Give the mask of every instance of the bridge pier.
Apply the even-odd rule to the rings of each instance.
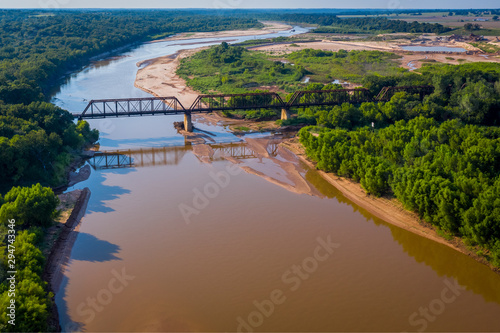
[[[184,115],[184,125],[185,131],[190,132],[194,131],[193,130],[193,128],[191,115],[190,111],[188,114],[187,111]]]
[[[290,111],[290,110],[286,108],[282,108],[281,113],[281,120],[286,120],[290,119],[291,116]]]

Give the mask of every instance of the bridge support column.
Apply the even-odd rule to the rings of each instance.
[[[291,115],[290,114],[290,110],[286,109],[287,108],[282,108],[281,113],[281,120],[286,120],[290,119]]]
[[[185,113],[184,116],[184,125],[185,131],[190,132],[192,132],[193,131],[193,127],[192,122],[191,113]]]

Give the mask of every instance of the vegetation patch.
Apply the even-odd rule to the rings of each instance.
[[[307,108],[301,113],[316,118],[317,126],[303,128],[300,132],[300,141],[306,149],[307,156],[317,162],[317,168],[359,181],[367,193],[377,196],[393,196],[400,200],[406,208],[419,214],[422,219],[436,226],[447,240],[453,236],[460,236],[471,246],[479,245],[493,265],[500,266],[500,221],[498,212],[500,208],[500,142],[500,68],[494,63],[471,63],[457,66],[447,65],[431,65],[420,69],[421,75],[410,74],[392,77],[367,77],[363,83],[370,91],[377,91],[384,85],[412,85],[433,84],[434,92],[422,101],[417,96],[401,92],[395,94],[389,102],[367,103],[356,106],[347,103],[329,108]]]
[[[496,53],[500,51],[500,47],[499,46],[484,42],[477,42],[475,43],[469,43],[473,46],[480,49],[481,50],[486,53]]]
[[[301,78],[308,72],[301,66],[294,66],[277,61],[269,60],[264,53],[249,51],[240,46],[230,46],[224,42],[220,45],[211,47],[210,49],[201,51],[188,58],[182,59],[177,72],[192,88],[205,94],[216,91],[223,93],[241,93],[248,92],[250,87],[259,86],[274,86],[287,87],[299,85]]]
[[[312,81],[317,82],[328,83],[335,79],[340,79],[355,83],[361,83],[364,76],[372,74],[377,75],[394,75],[406,72],[408,70],[399,67],[399,63],[392,61],[401,57],[390,52],[370,51],[365,50],[359,51],[355,50],[351,51],[340,50],[336,52],[308,49],[288,54],[287,59],[304,68],[308,71]]]

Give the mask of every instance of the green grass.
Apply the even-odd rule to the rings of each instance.
[[[256,51],[251,51],[239,46],[230,46],[226,44],[213,47],[199,52],[190,57],[182,59],[177,72],[193,89],[202,93],[243,93],[259,89],[264,90],[271,86],[286,92],[292,92],[303,88],[308,85],[300,82],[306,73],[310,78],[310,83],[320,83],[329,84],[335,79],[345,80],[354,83],[361,83],[365,75],[398,75],[408,71],[400,67],[398,62],[393,61],[401,57],[392,53],[376,51],[342,51],[334,52],[308,49],[304,49],[285,56],[291,63],[287,64],[271,60],[272,56]]]
[[[182,60],[177,71],[178,75],[185,79],[188,85],[199,92],[206,93],[222,92],[223,93],[241,93],[248,92],[257,87],[270,86],[288,87],[300,84],[300,79],[305,75],[306,71],[300,66],[294,66],[276,61],[269,60],[265,54],[260,52],[250,51],[238,46],[229,46],[225,46],[221,45],[199,52],[188,58]]]
[[[442,229],[436,228],[436,233],[443,238],[448,241],[451,241],[453,239],[453,235],[449,232],[443,231]]]
[[[407,71],[399,67],[399,63],[392,61],[401,57],[392,53],[376,51],[344,51],[334,52],[306,49],[288,55],[287,59],[297,65],[303,66],[310,74],[311,82],[329,83],[334,79],[340,79],[355,83],[361,83],[363,77],[370,74],[383,75],[395,75]]]
[[[250,128],[245,126],[238,126],[233,128],[238,131],[242,131],[245,132],[250,131]]]
[[[244,41],[233,45],[238,46],[246,46],[244,47],[252,46],[268,44],[273,43],[295,42],[304,41],[313,41],[318,40],[314,37],[307,38],[291,37],[287,37],[281,36],[279,37],[263,39],[257,39]]]
[[[500,36],[500,29],[480,29],[478,30],[473,30],[472,33],[476,35],[491,36]],[[447,32],[443,33],[443,35],[453,35],[451,34],[463,35],[467,36],[471,34],[471,31],[467,30],[463,28],[458,28]]]

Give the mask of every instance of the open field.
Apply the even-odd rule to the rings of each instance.
[[[376,50],[380,51],[400,53],[402,58],[393,60],[400,62],[401,67],[409,69],[415,69],[421,67],[424,62],[436,62],[454,64],[461,64],[467,62],[500,62],[499,56],[489,56],[477,54],[472,55],[462,54],[452,54],[432,52],[433,53],[416,52],[408,53],[401,50],[398,43],[392,42],[371,42],[341,41],[322,41],[320,42],[305,43],[295,47],[291,47],[290,44],[263,46],[255,48],[255,50],[263,51],[273,55],[285,55],[299,50],[308,48],[327,51],[338,51],[342,49],[347,51],[356,50]],[[464,43],[449,43],[445,46],[456,47],[469,47]]]

